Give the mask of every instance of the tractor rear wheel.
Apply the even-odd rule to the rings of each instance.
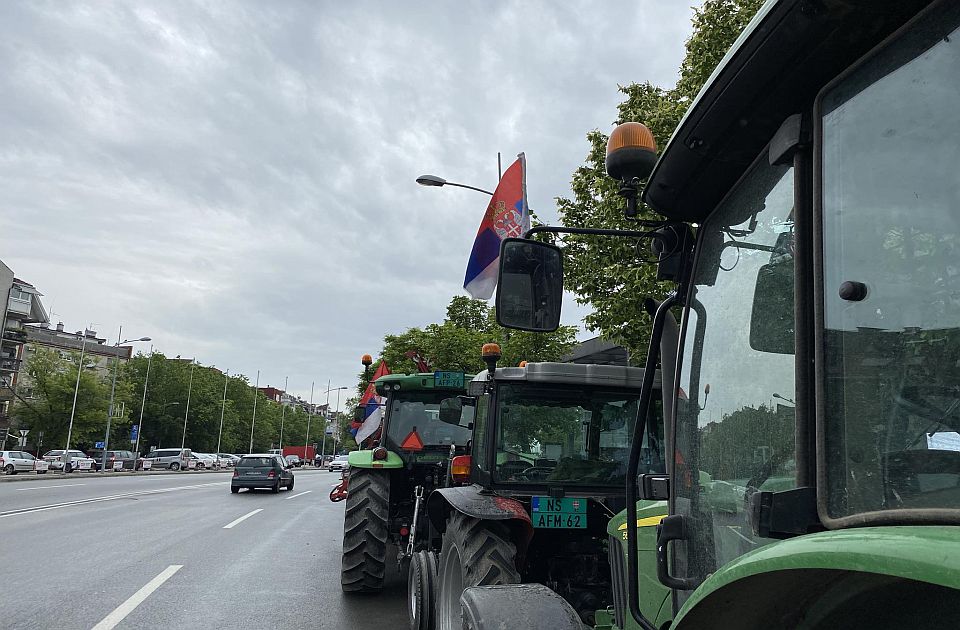
[[[485,586],[520,583],[520,576],[515,565],[516,546],[512,542],[507,525],[500,521],[487,521],[470,517],[454,510],[448,518],[441,551],[436,609],[438,630],[459,630],[463,627],[460,599],[464,589],[475,586]]]
[[[379,592],[383,586],[388,530],[390,479],[387,474],[367,469],[354,469],[351,473],[345,511],[341,579],[341,587],[344,592]]]

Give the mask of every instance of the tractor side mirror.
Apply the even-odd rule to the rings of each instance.
[[[439,418],[443,423],[459,426],[464,426],[473,421],[473,417],[475,410],[475,401],[472,397],[458,396],[441,400],[439,408]]]
[[[499,274],[496,297],[496,310],[497,322],[505,327],[534,332],[552,332],[559,327],[563,286],[563,270],[561,249],[553,245],[525,239],[509,238],[501,242]]]
[[[795,354],[794,290],[794,265],[792,259],[762,265],[758,273],[755,289],[750,326],[750,347],[762,352],[782,354]]]

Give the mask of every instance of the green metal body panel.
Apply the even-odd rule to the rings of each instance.
[[[387,458],[384,460],[373,460],[373,450],[359,450],[349,453],[348,462],[350,467],[370,469],[398,469],[404,467],[404,463],[400,456],[390,451],[387,452]]]
[[[659,627],[672,618],[672,608],[670,604],[670,590],[658,581],[656,565],[656,554],[657,524],[668,512],[667,501],[649,501],[641,500],[637,502],[638,532],[637,538],[638,558],[638,579],[640,606],[646,617],[651,620]],[[619,513],[610,520],[607,530],[608,534],[620,542],[621,547],[620,552],[626,557],[626,510]],[[621,630],[640,630],[627,612],[625,626]],[[605,627],[600,622],[602,611],[598,611],[596,630],[601,630]],[[618,628],[611,618],[608,627],[614,630]]]
[[[434,373],[403,374],[392,374],[381,376],[374,383],[378,395],[387,396],[395,391],[424,390],[445,390],[456,393],[465,394],[466,387],[435,387],[434,378]],[[464,374],[464,382],[467,383],[474,378],[474,374]],[[399,390],[394,389],[399,384]]]
[[[960,590],[960,526],[886,526],[857,528],[815,533],[767,545],[743,556],[719,569],[700,585],[677,614],[673,629],[685,628],[684,620],[694,616],[698,608],[722,601],[729,607],[731,594],[724,594],[739,582],[753,578],[769,579],[782,572],[810,570],[831,570],[859,574],[895,577]],[[763,605],[762,591],[748,602],[742,602],[743,606],[757,607]]]

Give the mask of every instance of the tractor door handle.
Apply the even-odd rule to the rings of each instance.
[[[668,545],[670,541],[683,540],[687,538],[686,534],[685,519],[683,515],[670,515],[663,518],[657,528],[657,548],[656,555],[658,580],[664,585],[671,589],[686,590],[691,590],[697,587],[697,580],[689,578],[677,578],[670,575],[668,560]]]

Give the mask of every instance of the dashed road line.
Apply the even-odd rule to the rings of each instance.
[[[150,595],[184,566],[182,565],[170,565],[163,571],[135,593],[114,610],[95,626],[91,630],[111,630],[115,627],[134,610]]]
[[[140,491],[83,499],[72,501],[17,509],[0,512],[0,519],[16,516],[80,505],[114,500],[133,497],[160,494],[174,491],[201,488],[213,486],[223,485],[230,482],[213,482],[215,483],[200,484]]]
[[[307,490],[291,496],[285,497],[285,500],[289,500],[312,492],[312,490]]]
[[[252,511],[238,518],[224,526],[223,529],[230,529],[247,519],[264,510],[261,508]]]
[[[37,490],[41,489],[56,488],[70,487],[79,486],[83,486],[87,484],[82,483],[77,484],[65,484],[51,485],[22,488],[15,489],[15,491]]]

